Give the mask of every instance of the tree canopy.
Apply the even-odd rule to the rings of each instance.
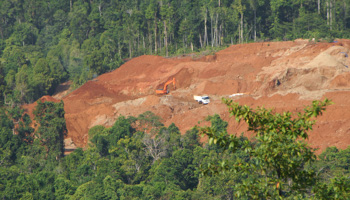
[[[0,102],[4,93],[9,98],[19,99],[19,103],[35,101],[43,95],[53,94],[58,84],[69,79],[73,81],[76,87],[97,75],[118,68],[126,58],[130,58],[146,54],[167,56],[202,51],[214,51],[232,44],[256,41],[275,40],[292,40],[298,38],[331,40],[335,38],[350,38],[349,0],[305,0],[301,1],[281,0],[252,0],[246,1],[236,0],[232,1],[224,0],[198,0],[186,1],[164,0],[159,1],[151,0],[140,1],[128,0],[101,0],[97,1],[75,0],[64,1],[60,0],[13,1],[5,0],[0,0],[0,77],[4,77],[0,83]]]
[[[218,119],[214,117],[210,118],[215,126],[201,129],[201,133],[209,137],[209,144],[217,145],[219,149],[235,153],[238,151],[244,152],[249,155],[249,158],[242,159],[217,161],[217,163],[210,163],[202,169],[204,174],[215,174],[227,171],[236,175],[242,176],[247,178],[236,182],[233,190],[236,197],[252,199],[286,198],[292,196],[298,196],[305,197],[317,181],[317,173],[312,165],[316,160],[316,156],[313,149],[309,147],[305,141],[308,137],[308,133],[316,121],[312,118],[322,115],[327,105],[332,104],[327,98],[323,101],[314,101],[311,106],[306,107],[303,113],[292,114],[291,112],[277,113],[273,113],[273,110],[262,108],[253,109],[247,106],[242,106],[228,99],[223,99],[223,101],[229,108],[230,115],[235,117],[237,121],[244,120],[248,125],[248,131],[253,131],[255,134],[253,140],[243,140],[235,135],[228,135],[226,129],[222,129]]]
[[[207,120],[211,122],[211,126],[202,128],[194,127],[182,135],[174,123],[167,127],[161,123],[159,117],[148,111],[136,117],[119,117],[113,126],[108,128],[101,126],[92,127],[89,132],[89,144],[84,150],[79,148],[68,155],[63,156],[63,138],[65,131],[63,103],[38,102],[35,113],[38,126],[35,130],[30,127],[30,119],[17,106],[11,110],[0,109],[0,196],[4,199],[170,199],[339,199],[347,199],[350,195],[349,178],[350,148],[340,150],[334,147],[330,147],[316,158],[314,151],[304,141],[315,122],[314,117],[319,116],[331,102],[327,100],[314,102],[302,112],[294,114],[290,112],[276,113],[272,110],[261,108],[253,109],[247,106],[242,106],[230,100],[225,100],[231,114],[248,124],[248,129],[255,132],[255,136],[250,138],[227,134],[227,122],[223,121],[219,115],[208,116]],[[208,144],[199,143],[199,133],[208,135]]]

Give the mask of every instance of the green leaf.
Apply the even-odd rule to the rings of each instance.
[[[209,145],[212,145],[213,143],[214,138],[210,138],[209,141]]]

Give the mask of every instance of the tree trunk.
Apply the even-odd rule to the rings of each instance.
[[[320,14],[320,0],[318,0],[318,14]]]
[[[140,33],[138,29],[137,45],[137,51],[141,50],[140,49]]]
[[[168,57],[168,42],[167,44],[168,39],[167,30],[167,25],[165,19],[164,21],[164,34],[165,38],[164,39],[164,43],[166,50],[166,57]]]
[[[130,43],[132,43],[130,39],[129,42],[129,58],[132,58],[132,44]]]
[[[239,31],[238,38],[238,43],[241,43],[241,26],[239,23],[238,28],[238,33]]]
[[[152,55],[153,50],[152,49],[152,34],[149,34],[149,40],[150,54]]]
[[[326,2],[326,6],[327,16],[327,25],[329,25],[329,4],[330,3]]]
[[[160,53],[162,50],[162,42],[161,33],[159,33],[159,38],[158,47]]]
[[[168,28],[168,30],[169,32],[167,37],[168,39],[168,40],[167,44],[171,46],[172,44],[172,33],[170,29],[170,32]],[[171,18],[169,18],[169,24],[170,28],[172,23]]]
[[[145,39],[143,34],[143,50],[145,50],[146,49],[145,44]]]
[[[256,8],[254,11],[254,41],[255,43],[257,39],[256,36]]]
[[[243,21],[243,12],[241,12],[241,32],[240,30],[241,37],[240,35],[241,39],[241,43],[245,42],[244,41],[243,34],[243,24],[244,26]]]
[[[217,12],[216,18],[215,33],[215,46],[218,46],[218,21],[219,15]]]
[[[118,39],[118,50],[119,58],[122,59],[121,52],[120,43]]]
[[[333,24],[333,14],[332,10],[333,12],[333,7],[332,0],[330,2],[330,8],[329,6],[330,14],[330,30],[334,29],[333,28],[332,26]]]
[[[183,44],[184,54],[185,52],[185,36],[183,36]]]
[[[155,31],[154,29],[155,39],[155,53],[156,55],[158,51],[157,50],[157,24],[156,15],[155,18],[155,22],[154,20],[155,26]]]
[[[203,48],[203,44],[201,34],[199,34],[199,40],[201,48]]]
[[[101,8],[102,10],[101,2],[100,2],[98,7],[99,11],[100,17],[102,16],[102,12]]]
[[[205,27],[204,40],[204,46],[208,45],[208,41],[207,28],[207,13],[208,11],[206,7],[205,17],[204,22]]]
[[[212,48],[214,45],[214,39],[213,26],[213,14],[211,17],[211,42]]]
[[[72,1],[74,0],[70,0],[70,12],[72,12],[72,8],[73,4]]]
[[[219,45],[220,47],[223,43],[222,39],[223,37],[222,24],[220,24],[219,35]]]
[[[214,38],[214,44],[217,48],[218,44],[218,39],[217,41],[218,35],[218,15],[217,13],[215,19],[215,23]]]

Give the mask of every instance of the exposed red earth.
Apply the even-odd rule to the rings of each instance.
[[[286,42],[269,42],[234,45],[213,55],[196,58],[187,57],[179,58],[165,58],[157,56],[141,56],[130,60],[115,71],[101,75],[94,80],[88,82],[78,89],[64,96],[61,92],[53,97],[61,99],[65,102],[66,120],[68,132],[67,140],[79,147],[84,147],[88,141],[88,129],[96,125],[111,126],[120,115],[129,116],[136,116],[148,110],[153,112],[162,118],[165,125],[176,124],[183,134],[200,121],[204,121],[205,117],[217,113],[225,120],[229,122],[229,134],[239,134],[247,129],[244,123],[237,124],[233,118],[229,118],[227,107],[221,103],[221,98],[237,93],[247,93],[240,96],[230,97],[236,101],[253,107],[262,106],[269,108],[275,108],[277,112],[284,111],[301,111],[314,100],[331,99],[335,104],[329,106],[323,116],[317,118],[317,122],[308,140],[311,147],[319,148],[318,153],[330,146],[335,146],[342,149],[350,145],[350,68],[350,60],[349,55],[350,40],[341,39],[333,43],[316,43],[305,40],[298,40]],[[176,90],[169,86],[170,91],[169,95],[157,96],[154,90],[163,88],[164,82],[176,77]],[[193,100],[193,95],[210,95],[211,103],[207,105],[201,105]],[[199,125],[208,124],[203,122]]]

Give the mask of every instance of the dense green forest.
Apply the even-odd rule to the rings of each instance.
[[[60,83],[71,79],[76,87],[97,75],[116,69],[129,58],[146,54],[168,56],[206,51],[211,52],[232,44],[271,40],[290,40],[302,38],[331,41],[335,38],[350,38],[350,0],[184,0],[180,1],[158,0],[0,0],[0,199],[15,199],[350,199],[350,147],[342,151],[332,146],[317,157],[305,141],[317,118],[331,102],[327,100],[314,102],[301,113],[279,113],[261,108],[253,109],[224,99],[231,115],[248,124],[248,130],[256,133],[251,139],[238,135],[227,135],[227,123],[217,115],[208,116],[206,120],[211,122],[211,127],[195,127],[181,135],[175,124],[165,127],[159,117],[150,112],[146,112],[136,117],[119,117],[112,127],[95,126],[89,130],[89,143],[85,149],[78,149],[64,157],[64,138],[67,132],[64,116],[63,103],[39,102],[34,112],[35,118],[31,119],[19,106],[24,103],[34,102],[43,95],[52,94]],[[36,121],[36,126],[32,127],[32,120]],[[201,135],[207,143],[201,143]]]
[[[43,95],[53,93],[57,85],[63,81],[72,80],[75,86],[79,86],[92,77],[117,68],[122,64],[125,59],[146,54],[168,56],[201,51],[211,51],[225,47],[230,44],[269,40],[292,40],[298,38],[317,39],[325,39],[330,42],[334,37],[343,38],[350,38],[350,0],[206,0],[68,0],[0,0],[0,102],[9,105],[20,104],[26,102],[33,102]]]
[[[161,122],[159,117],[148,111],[136,117],[119,117],[112,127],[95,126],[89,130],[89,143],[86,149],[79,148],[67,156],[63,155],[63,138],[66,133],[64,117],[63,103],[39,102],[34,112],[37,125],[35,131],[30,125],[31,119],[19,109],[0,110],[0,199],[161,199],[317,199],[350,199],[350,147],[344,150],[331,147],[317,157],[312,149],[304,141],[315,122],[315,117],[323,113],[329,101],[315,101],[301,113],[279,113],[261,108],[253,109],[247,106],[241,106],[229,100],[223,100],[228,106],[230,114],[248,124],[248,130],[255,131],[255,138],[249,139],[243,136],[227,134],[227,123],[217,115],[209,116],[205,119],[211,122],[211,126],[202,128],[194,127],[182,136],[175,124],[165,127]],[[200,143],[200,135],[208,137],[209,144]]]

